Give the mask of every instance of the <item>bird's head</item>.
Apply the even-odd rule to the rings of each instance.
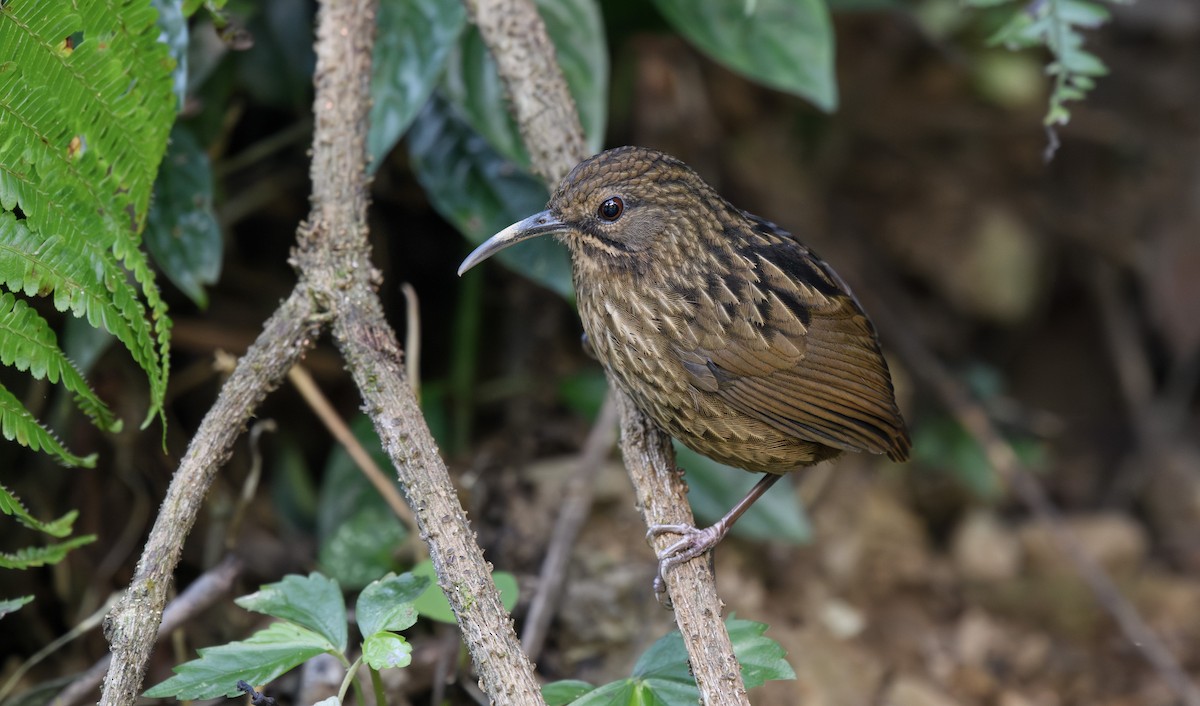
[[[490,238],[469,255],[459,268],[460,275],[497,252],[524,240],[544,235],[555,235],[567,245],[576,261],[605,262],[618,267],[629,267],[648,260],[654,252],[663,250],[667,240],[676,248],[686,249],[687,240],[698,237],[695,227],[714,211],[731,208],[683,162],[657,151],[640,147],[621,147],[600,153],[578,164],[563,180],[549,202],[546,210],[513,224]]]

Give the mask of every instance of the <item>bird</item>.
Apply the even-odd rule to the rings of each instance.
[[[675,533],[679,539],[661,551],[654,589],[661,597],[671,568],[711,551],[749,507],[784,475],[852,451],[884,454],[897,463],[908,459],[911,443],[896,401],[892,379],[873,324],[846,282],[805,244],[775,224],[732,205],[682,161],[647,147],[627,146],[604,151],[577,164],[560,183],[544,210],[509,226],[482,243],[460,264],[459,276],[499,251],[531,238],[552,235],[570,251],[577,305],[586,343],[612,382],[655,424],[684,445],[720,463],[764,475],[748,494],[715,524],[705,528],[677,524],[651,525],[647,537]]]

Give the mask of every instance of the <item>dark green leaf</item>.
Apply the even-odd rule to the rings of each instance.
[[[372,669],[401,668],[408,666],[411,662],[412,647],[405,638],[392,632],[382,631],[367,636],[363,644],[363,659]]]
[[[173,87],[178,103],[178,107],[182,109],[186,96],[188,71],[187,62],[189,39],[188,25],[185,16],[185,9],[180,0],[152,0],[152,4],[158,11],[157,23],[162,33],[159,40],[167,45],[171,56],[176,61],[172,71]]]
[[[804,97],[823,110],[832,112],[837,106],[837,91],[834,70],[834,39],[830,18],[823,0],[707,0],[701,3],[690,0],[654,0],[658,9],[677,30],[704,52],[730,68],[768,86]]]
[[[996,499],[1001,489],[998,477],[991,467],[983,450],[965,430],[954,420],[944,416],[925,421],[913,430],[913,459],[921,464],[940,469],[951,475],[977,496],[985,500]]]
[[[437,582],[436,576],[431,560],[425,560],[413,568],[411,572],[415,576],[427,578],[430,582],[429,586],[414,603],[419,614],[431,619],[451,624],[457,623],[454,614],[445,596]],[[511,611],[516,604],[519,594],[519,590],[515,577],[507,572],[494,572],[492,577],[500,593],[502,603],[506,609]]]
[[[563,680],[544,684],[541,688],[543,699],[547,702],[547,706],[564,706],[571,704],[584,695],[594,690],[594,686],[586,682],[577,680]]]
[[[323,477],[317,514],[318,560],[323,570],[338,578],[340,585],[347,590],[359,589],[395,568],[394,551],[407,536],[407,530],[388,506],[386,502],[343,448],[339,446],[330,455]],[[369,418],[360,414],[351,421],[352,432],[378,466],[389,469],[391,463],[383,450]]]
[[[673,631],[653,644],[637,661],[631,677],[590,690],[589,685],[581,682],[559,682],[543,688],[556,687],[555,695],[570,696],[572,686],[578,685],[579,697],[574,700],[547,700],[550,706],[569,703],[573,706],[655,705],[668,706],[694,706],[701,696],[688,667],[688,657],[680,632]],[[766,625],[730,616],[726,621],[735,654],[742,667],[742,674],[747,690],[759,686],[769,680],[795,680],[795,672],[784,658],[785,652],[776,642],[764,636]]]
[[[559,395],[568,407],[589,419],[594,419],[599,412],[608,388],[607,378],[600,368],[588,368],[562,379],[559,385]]]
[[[675,447],[679,465],[687,472],[690,502],[699,522],[709,524],[718,520],[731,508],[734,502],[745,495],[762,476],[720,464],[677,443]],[[751,506],[732,528],[732,534],[743,537],[764,540],[780,540],[800,544],[810,542],[813,534],[804,509],[790,481],[785,479]]]
[[[415,173],[437,211],[463,233],[470,242],[477,244],[514,222],[544,209],[549,196],[538,180],[509,161],[505,160],[462,120],[448,103],[435,94],[413,124],[408,134],[408,144]],[[574,297],[569,259],[564,247],[550,238],[537,238],[500,252],[496,258],[514,270],[568,298]]]
[[[340,588],[336,581],[314,572],[307,577],[290,575],[275,583],[262,586],[257,592],[236,599],[235,603],[245,609],[273,616],[309,628],[328,641],[330,647],[340,653],[344,653],[347,645],[347,616]]]
[[[417,577],[409,572],[399,576],[389,574],[383,578],[373,582],[364,588],[356,602],[356,618],[362,634],[366,636],[382,631],[398,631],[406,629],[416,622],[417,613],[413,603],[429,586],[430,580],[426,577]]]
[[[598,153],[603,143],[607,108],[609,64],[603,25],[595,0],[537,0],[537,4],[578,110],[589,150]],[[510,161],[529,167],[529,159],[514,120],[511,116],[495,64],[477,29],[473,27],[462,36],[457,50],[450,58],[444,82],[446,94],[474,129],[485,137],[498,152]]]
[[[267,683],[316,655],[333,651],[333,646],[321,635],[288,622],[278,622],[253,635],[247,640],[198,650],[200,657],[174,668],[175,675],[146,691],[144,696],[151,698],[175,698],[181,700],[210,699],[222,697],[237,697],[240,693],[235,683],[240,679],[256,685]]]
[[[384,156],[391,150],[429,97],[441,74],[447,58],[466,24],[465,5],[459,0],[381,0],[377,21],[378,33],[374,51],[372,70],[372,106],[367,144],[371,172],[376,169]]]
[[[223,247],[222,236],[213,208],[213,182],[208,156],[193,136],[187,129],[176,126],[171,132],[171,142],[161,166],[155,188],[155,197],[149,216],[145,239],[146,246],[167,277],[201,308],[208,305],[204,285],[215,283],[220,273]]]
[[[737,659],[741,665],[743,680],[747,689],[751,689],[773,680],[795,680],[796,674],[786,659],[786,652],[780,644],[764,635],[769,626],[763,623],[737,619],[731,615],[726,622]]]
[[[13,599],[4,599],[0,600],[0,619],[6,615],[14,612],[30,602],[35,598],[31,594]]]

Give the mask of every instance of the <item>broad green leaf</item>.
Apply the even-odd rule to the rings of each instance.
[[[335,529],[332,534],[321,544],[318,556],[318,563],[322,569],[332,575],[336,575],[347,590],[352,590],[363,586],[380,576],[396,568],[395,550],[408,537],[408,532],[389,508],[371,503],[359,509]]]
[[[768,681],[797,679],[794,670],[786,660],[786,652],[780,644],[765,636],[768,625],[731,616],[726,622],[735,653],[742,670],[743,681],[748,689],[763,685]]]
[[[175,698],[181,700],[211,699],[223,697],[233,698],[241,694],[235,685],[239,679],[254,684],[265,684],[316,655],[336,650],[325,637],[305,628],[286,622],[277,622],[246,640],[198,650],[199,658],[174,667],[175,675],[146,691],[144,696],[150,698]]]
[[[652,645],[640,658],[633,668],[632,681],[644,683],[663,704],[694,704],[699,698],[699,693],[688,666],[688,659],[681,635],[678,631],[673,631]],[[743,680],[747,689],[760,686],[768,680],[795,680],[795,673],[784,658],[785,652],[777,643],[764,636],[767,626],[761,623],[743,620],[730,616],[725,622],[739,663],[742,667]]]
[[[436,93],[414,122],[408,134],[408,144],[414,171],[436,210],[462,232],[471,243],[477,244],[514,222],[544,209],[549,195],[538,180],[501,156],[457,115],[452,107]],[[495,258],[514,270],[567,298],[574,298],[570,265],[566,250],[551,238],[536,238],[500,252]]]
[[[401,668],[408,666],[411,662],[412,647],[405,638],[392,632],[382,631],[367,636],[363,644],[363,659],[372,669]]]
[[[763,476],[720,464],[677,443],[675,445],[678,465],[686,471],[689,490],[689,501],[699,522],[709,525],[721,518]],[[737,536],[763,540],[779,540],[802,544],[811,541],[812,533],[804,508],[789,481],[785,478],[751,506],[730,531]]]
[[[390,574],[366,586],[360,594],[356,604],[356,618],[362,634],[366,636],[382,631],[398,631],[406,629],[416,622],[417,612],[412,603],[429,587],[430,581],[427,577],[417,577],[409,572],[398,576]]]
[[[27,595],[12,599],[0,599],[0,619],[6,615],[14,612],[33,600],[35,596]]]
[[[466,25],[465,5],[460,0],[381,0],[377,20],[378,31],[373,58],[371,91],[373,100],[367,144],[371,173],[376,170],[384,157],[395,145],[429,97],[441,74],[448,56]]]
[[[339,446],[331,453],[323,474],[317,509],[318,563],[330,575],[337,576],[340,585],[348,591],[361,588],[396,568],[394,552],[409,533],[343,447]],[[384,452],[369,418],[360,414],[351,421],[352,432],[380,468],[391,468],[391,462]],[[399,488],[393,473],[391,480]]]
[[[325,639],[333,650],[343,654],[347,646],[347,616],[341,591],[336,581],[314,572],[308,576],[290,575],[275,583],[262,586],[257,592],[236,599],[235,603],[245,609],[273,616],[310,629]],[[246,680],[259,684],[250,678]]]
[[[287,0],[257,0],[244,6],[255,11],[246,28],[253,40],[251,48],[234,54],[239,79],[256,101],[268,104],[284,110],[311,110],[312,80],[316,61],[313,38],[314,14],[315,5]]]
[[[836,109],[838,101],[834,65],[834,38],[829,14],[823,0],[728,0],[655,0],[655,5],[672,26],[705,53],[730,68],[770,87],[804,97],[823,110],[830,112]]]
[[[609,64],[603,23],[595,0],[537,0],[537,7],[545,25],[579,114],[588,148],[593,153],[598,152],[603,144],[607,107]],[[495,149],[507,159],[528,168],[530,161],[515,122],[510,113],[496,66],[477,29],[472,27],[461,37],[457,50],[450,57],[443,83],[446,95],[475,130],[484,136]]]
[[[679,631],[673,631],[653,644],[637,661],[631,677],[604,685],[593,690],[584,682],[558,682],[544,687],[544,693],[553,686],[554,701],[546,697],[550,705],[567,704],[574,706],[656,705],[667,706],[694,706],[701,696],[689,669],[688,656]],[[785,652],[776,642],[764,636],[767,625],[730,617],[725,621],[747,690],[754,688],[770,680],[795,680],[795,672],[784,658]],[[581,694],[576,700],[563,700],[573,693]]]
[[[419,614],[431,619],[451,624],[456,623],[456,618],[445,596],[437,582],[437,578],[431,560],[427,559],[413,568],[411,572],[415,576],[428,578],[430,585],[414,603]],[[493,572],[493,579],[500,593],[502,603],[507,610],[511,611],[516,604],[519,594],[519,590],[515,577],[507,572]]]
[[[208,305],[204,285],[216,283],[220,273],[223,248],[222,234],[213,209],[213,181],[208,156],[189,130],[177,126],[171,133],[171,143],[160,170],[145,237],[147,248],[169,279],[202,309]]]
[[[562,680],[545,684],[541,688],[543,699],[547,702],[547,706],[566,706],[573,703],[578,699],[597,688],[587,682],[576,680]]]

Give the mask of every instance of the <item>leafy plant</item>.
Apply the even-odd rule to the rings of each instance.
[[[239,681],[263,685],[322,652],[337,657],[348,670],[341,691],[342,698],[363,662],[374,673],[381,669],[406,667],[411,661],[411,646],[398,632],[412,626],[418,618],[413,602],[429,587],[428,579],[407,574],[386,576],[364,587],[356,602],[356,621],[362,636],[361,655],[351,663],[348,653],[347,614],[338,583],[316,572],[306,577],[293,575],[236,600],[240,607],[281,619],[246,640],[198,650],[200,657],[175,668],[176,675],[146,691],[145,696],[152,698],[202,699],[237,696]],[[376,694],[377,703],[384,703],[381,693]]]
[[[838,96],[834,70],[834,36],[828,9],[823,0],[710,0],[698,3],[691,0],[655,0],[655,5],[672,26],[702,51],[726,66],[764,85],[801,96],[824,111],[831,112],[837,108]]]
[[[652,645],[638,660],[630,677],[598,687],[576,680],[554,682],[543,686],[543,695],[549,706],[637,706],[647,704],[666,706],[692,706],[700,700],[700,694],[688,666],[688,657],[680,632],[672,631]],[[764,635],[767,628],[765,624],[739,619],[730,615],[726,623],[746,688],[751,689],[771,680],[795,680],[795,672],[784,658],[785,652],[779,644]]]
[[[56,3],[10,0],[0,7],[0,236],[0,287],[6,290],[0,309],[0,362],[63,385],[75,396],[77,406],[100,428],[115,432],[121,425],[66,359],[43,316],[13,295],[50,298],[54,307],[105,329],[122,342],[146,374],[151,391],[146,424],[161,414],[168,370],[167,346],[170,323],[147,259],[138,246],[146,222],[153,184],[176,110],[171,71],[174,64],[159,36],[154,8],[138,0],[80,4],[67,11]],[[49,453],[66,465],[93,465],[95,458],[70,455],[9,391],[0,387],[0,421],[6,438]]]
[[[1110,19],[1110,12],[1101,3],[1090,0],[1034,0],[1026,4],[1019,4],[1012,0],[963,0],[967,5],[978,8],[1012,7],[1011,13],[989,41],[995,45],[1002,45],[1011,50],[1046,47],[1053,59],[1046,67],[1046,72],[1053,80],[1048,109],[1043,121],[1052,139],[1047,155],[1051,157],[1057,145],[1054,128],[1068,124],[1071,117],[1067,102],[1082,100],[1095,85],[1095,79],[1107,73],[1106,65],[1095,55],[1083,48],[1082,29],[1095,29]]]

